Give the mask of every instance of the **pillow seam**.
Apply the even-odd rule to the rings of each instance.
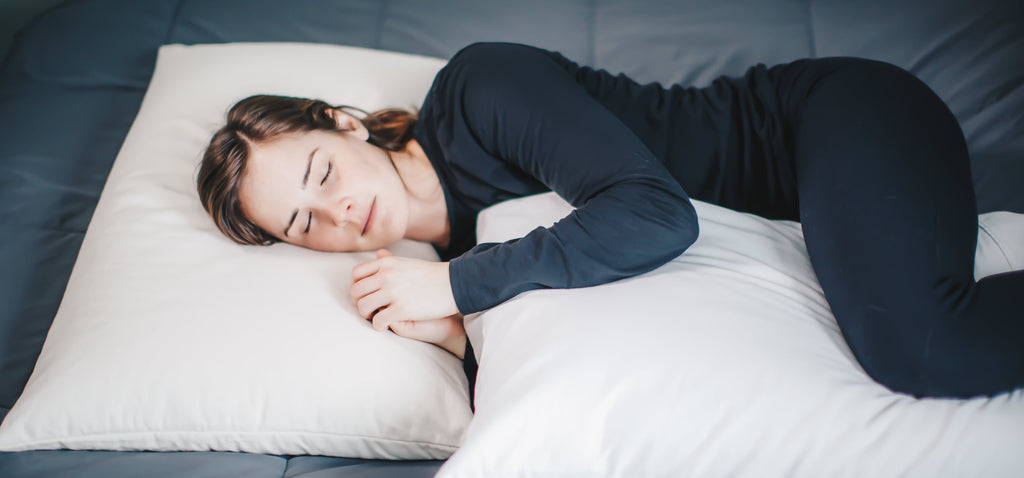
[[[94,434],[70,436],[66,438],[56,437],[28,442],[24,441],[7,444],[14,447],[33,446],[57,442],[64,443],[72,443],[93,440],[104,437],[119,438],[141,435],[164,435],[168,434],[189,435],[227,435],[238,436],[271,434],[276,435],[310,435],[325,436],[401,444],[425,445],[453,451],[457,450],[460,446],[427,441],[421,441],[405,440],[353,434],[341,434],[326,432],[300,432],[278,431],[264,431],[246,432],[224,431],[213,432],[209,431],[170,431],[163,430],[148,432],[98,433]]]

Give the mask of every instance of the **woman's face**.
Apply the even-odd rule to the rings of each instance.
[[[386,151],[365,141],[365,130],[361,132],[334,132],[320,131],[286,134],[269,141],[253,144],[238,191],[243,213],[260,228],[285,242],[321,251],[351,251],[372,250],[389,246],[403,237],[408,226],[408,198],[405,188]]]

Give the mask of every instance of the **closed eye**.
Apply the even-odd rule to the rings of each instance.
[[[304,231],[304,233],[308,234],[311,224],[311,210],[308,214],[307,223],[307,225]]]
[[[333,163],[329,163],[327,172],[326,173],[320,184],[321,186],[325,183],[329,176],[333,167]]]

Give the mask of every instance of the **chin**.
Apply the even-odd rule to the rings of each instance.
[[[317,251],[322,252],[353,252],[353,250],[336,247],[320,245],[311,245],[309,246],[301,246],[308,249]]]
[[[377,245],[367,250],[376,250],[391,247],[401,239],[400,237],[393,240],[383,240],[377,243]]]
[[[294,245],[321,252],[356,252],[366,250],[372,250],[367,247],[351,246],[353,247],[346,247],[330,242],[324,242],[326,243],[306,244],[292,244]]]

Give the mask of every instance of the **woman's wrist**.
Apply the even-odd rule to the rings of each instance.
[[[467,340],[465,333],[464,333],[450,337],[438,345],[451,353],[460,359],[464,359]]]

